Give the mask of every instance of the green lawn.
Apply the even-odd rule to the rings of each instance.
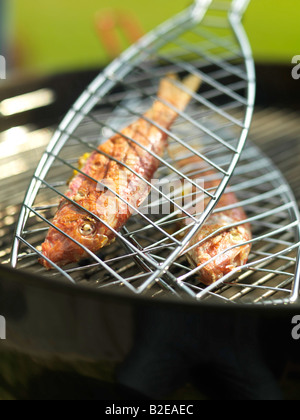
[[[95,27],[95,17],[97,12],[110,8],[133,11],[140,20],[145,31],[149,30],[181,10],[191,2],[187,0],[154,0],[150,1],[142,0],[86,0],[84,2],[75,2],[71,0],[14,0],[14,10],[10,10],[15,25],[14,33],[18,43],[17,51],[19,59],[23,67],[39,71],[58,71],[63,69],[86,68],[104,64],[108,58],[97,37]],[[259,61],[290,63],[293,56],[300,53],[300,13],[299,0],[276,1],[272,0],[252,0],[246,14],[245,21],[245,26],[252,45],[255,59]]]

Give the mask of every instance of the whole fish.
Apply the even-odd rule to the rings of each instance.
[[[190,101],[194,92],[200,87],[201,81],[197,76],[189,75],[181,83],[176,75],[171,74],[161,80],[158,94],[158,98],[153,104],[152,108],[139,119],[104,143],[88,157],[81,170],[71,181],[65,198],[61,200],[58,210],[52,222],[55,227],[50,227],[45,241],[42,245],[42,254],[55,264],[61,267],[78,261],[89,256],[88,252],[72,240],[73,239],[93,253],[97,253],[102,248],[109,245],[115,240],[116,234],[121,229],[131,216],[135,208],[140,206],[149,194],[150,187],[147,182],[151,182],[160,162],[152,153],[158,157],[162,157],[167,146],[169,136],[166,132],[174,123],[180,112],[184,110]],[[48,269],[54,268],[47,260],[41,257],[40,262]]]
[[[247,263],[251,249],[251,244],[246,243],[252,239],[251,225],[248,223],[240,223],[248,218],[243,208],[239,206],[239,202],[235,194],[231,192],[225,192],[221,197],[215,209],[189,243],[186,255],[188,260],[193,267],[201,267],[197,275],[202,283],[206,285],[210,285],[214,283],[237,268]],[[205,181],[205,189],[215,189],[220,185],[214,172],[210,170],[202,174]],[[198,157],[194,157],[181,162],[180,166],[185,166],[189,165],[189,171],[192,163],[194,166],[193,173],[201,161]],[[191,219],[187,217],[181,223],[186,226],[190,223]],[[208,199],[204,199],[205,205]],[[234,207],[226,210],[230,206]]]

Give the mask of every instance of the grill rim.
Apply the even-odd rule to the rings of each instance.
[[[179,300],[170,296],[159,297],[155,299],[151,299],[143,295],[136,295],[124,293],[118,293],[107,290],[97,289],[80,284],[75,287],[70,283],[67,282],[63,283],[56,279],[50,279],[42,275],[38,275],[6,266],[0,265],[0,281],[6,281],[9,287],[14,289],[31,287],[54,292],[81,299],[91,299],[93,300],[117,303],[121,305],[142,306],[169,308],[176,308],[184,310],[206,311],[210,310],[231,311],[234,313],[243,311],[243,313],[269,315],[276,316],[280,316],[285,313],[288,314],[299,314],[300,305],[300,301],[289,304],[271,304],[242,304],[238,303],[232,304],[225,303],[219,300],[202,301],[201,304],[193,299],[185,299]]]

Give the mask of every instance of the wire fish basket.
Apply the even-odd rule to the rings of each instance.
[[[297,255],[299,236],[299,214],[290,189],[276,168],[251,144],[245,148],[252,118],[255,99],[255,73],[251,50],[241,22],[249,1],[201,0],[144,37],[109,65],[91,84],[76,102],[56,131],[36,170],[24,200],[12,248],[11,263],[14,268],[32,270],[48,277],[59,278],[77,284],[152,297],[169,296],[200,301],[214,298],[221,302],[271,303],[296,302],[299,290]],[[184,77],[191,74],[202,80],[201,88],[193,94],[189,106],[183,111],[176,110],[180,116],[170,129],[161,129],[168,137],[168,147],[163,156],[152,156],[159,161],[159,168],[152,183],[143,179],[150,191],[147,201],[133,211],[128,223],[115,233],[116,241],[96,253],[88,252],[89,258],[62,268],[49,260],[53,270],[47,272],[37,261],[43,257],[41,245],[50,227],[55,228],[52,221],[61,198],[71,200],[65,195],[68,180],[82,169],[78,165],[79,158],[86,153],[99,152],[99,145],[116,134],[122,135],[121,130],[137,119],[145,119],[145,112],[156,101],[159,81],[171,73]],[[234,191],[241,202],[230,207],[243,206],[253,229],[252,250],[247,264],[232,271],[208,287],[202,284],[197,275],[199,267],[193,268],[186,258],[191,240],[212,213],[223,211],[216,205],[227,190]],[[198,182],[181,162],[195,156],[203,163],[197,168],[203,182]],[[190,207],[196,195],[203,208],[193,216],[180,199],[188,197]],[[206,179],[212,171],[215,179],[214,188],[206,188]],[[188,227],[183,229],[178,225],[179,216],[188,220]],[[157,127],[157,122],[147,119],[148,123]],[[163,185],[173,185],[167,191]],[[135,138],[128,138],[128,142],[135,142]]]

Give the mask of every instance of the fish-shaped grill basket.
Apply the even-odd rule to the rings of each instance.
[[[255,146],[247,142],[255,101],[255,73],[251,49],[241,22],[249,0],[199,0],[182,12],[146,35],[114,61],[88,86],[58,127],[37,168],[24,200],[13,244],[11,263],[14,268],[35,270],[44,275],[89,287],[146,296],[184,298],[200,301],[214,299],[220,302],[264,303],[293,302],[297,300],[299,289],[297,255],[299,236],[299,214],[290,189],[278,171]]]

